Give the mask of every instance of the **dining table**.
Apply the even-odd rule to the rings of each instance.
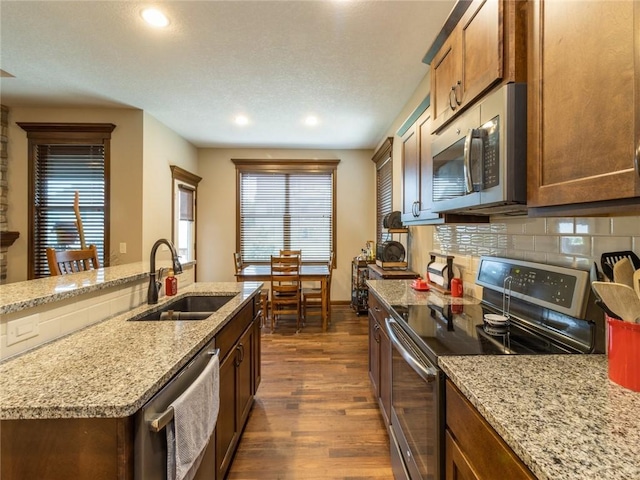
[[[321,312],[322,328],[325,332],[328,327],[330,304],[329,305],[330,295],[327,286],[329,275],[329,269],[328,264],[310,264],[302,263],[300,267],[300,278],[302,282],[320,282],[321,294]],[[270,264],[252,264],[243,266],[235,275],[238,281],[254,281],[271,282],[271,268]]]

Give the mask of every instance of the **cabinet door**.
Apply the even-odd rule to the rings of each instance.
[[[236,407],[236,351],[232,350],[224,359],[220,366],[220,401],[219,412],[216,427],[216,455],[217,469],[218,473],[217,478],[222,479],[229,468],[236,444],[238,440],[238,435]]]
[[[261,332],[260,319],[255,317],[253,325],[254,331],[252,354],[253,370],[252,380],[253,378],[252,393],[254,396],[261,382]]]
[[[462,69],[460,79],[461,83],[455,92],[463,104],[472,101],[503,76],[503,44],[502,39],[503,31],[501,23],[501,9],[504,3],[499,0],[475,0],[466,12],[459,24],[459,40]]]
[[[638,197],[640,193],[637,150],[640,143],[640,47],[640,2],[571,2],[534,0],[529,3],[528,162],[528,206],[535,207],[575,204]]]
[[[432,181],[433,177],[431,151],[431,108],[428,108],[416,121],[403,137],[403,203],[404,211],[402,217],[403,223],[428,223],[434,219],[439,224],[440,215],[432,212]]]
[[[446,480],[479,480],[479,478],[466,458],[460,448],[451,435],[450,431],[446,429],[445,436],[445,476]]]
[[[384,325],[380,325],[379,334],[379,399],[385,424],[388,426],[390,422],[391,402],[391,390],[392,346],[391,342],[386,332]]]
[[[379,396],[379,390],[380,368],[379,360],[380,356],[379,335],[379,325],[371,312],[368,313],[369,323],[369,374],[372,384],[375,396],[377,399]]]
[[[431,63],[431,106],[433,114],[433,123],[432,128],[435,130],[452,118],[459,106],[462,99],[460,90],[461,86],[461,72],[460,37],[459,30],[457,27],[449,36],[436,55]]]
[[[420,174],[419,151],[419,144],[417,128],[417,124],[414,123],[402,137],[402,161],[403,183],[403,211],[402,220],[405,221],[414,219],[418,216],[419,194],[419,178]]]
[[[239,431],[239,435],[249,414],[253,401],[253,395],[252,388],[253,384],[252,373],[253,369],[252,360],[254,336],[255,331],[252,324],[245,331],[239,340],[237,346],[236,364],[237,408],[237,414],[238,416],[237,423]]]

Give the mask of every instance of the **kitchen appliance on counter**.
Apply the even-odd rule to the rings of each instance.
[[[449,303],[392,306],[391,317],[386,319],[386,325],[392,344],[391,456],[395,480],[444,479],[445,375],[438,367],[438,357],[442,355],[567,354],[604,353],[604,318],[589,287],[589,272],[568,268],[496,257],[481,257],[475,283],[484,287],[481,303],[473,305],[462,305],[453,301]],[[505,294],[510,296],[508,321],[499,324],[484,322],[485,314],[503,314]]]
[[[481,215],[515,213],[526,213],[526,85],[521,83],[510,83],[490,94],[437,135],[432,142],[432,180],[433,212],[452,212]]]

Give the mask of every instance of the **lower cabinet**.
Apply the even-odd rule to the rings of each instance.
[[[253,403],[254,395],[259,380],[258,355],[260,351],[260,334],[255,324],[260,322],[259,317],[254,317],[254,311],[243,309],[234,322],[228,324],[216,336],[216,347],[220,349],[220,406],[215,434],[216,444],[217,479],[224,478],[230,466]]]
[[[383,418],[388,428],[390,421],[391,397],[391,343],[386,331],[384,319],[389,315],[387,310],[373,293],[369,298],[369,374],[376,397],[378,401]]]
[[[41,479],[108,480],[134,480],[134,466],[135,458],[134,441],[136,425],[134,415],[124,418],[82,418],[2,420],[0,424],[0,478],[7,480]],[[228,470],[250,412],[260,380],[261,338],[258,311],[254,301],[246,305],[216,336],[216,347],[220,349],[220,408],[214,436],[216,444],[207,447],[215,451],[215,460],[208,454],[206,460],[216,464],[197,474],[196,480],[206,478],[211,480],[224,478]]]
[[[501,478],[512,480],[532,480],[536,478],[526,466],[479,413],[471,403],[466,399],[450,380],[446,381],[445,471],[447,480],[490,480]]]

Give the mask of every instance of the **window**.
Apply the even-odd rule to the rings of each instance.
[[[335,195],[336,171],[339,160],[309,161],[280,161],[232,160],[236,164],[238,185],[237,233],[236,248],[241,253],[244,263],[265,263],[270,261],[270,256],[279,253],[279,249],[301,249],[304,262],[329,262],[330,252],[335,251]]]
[[[202,178],[176,166],[172,165],[171,167],[173,182],[173,232],[172,237],[174,246],[177,250],[181,263],[189,262],[196,259],[196,223],[197,187]]]
[[[75,193],[79,194],[79,206],[86,246],[93,244],[97,249],[101,267],[109,265],[109,150],[111,134],[116,125],[111,124],[75,124],[17,123],[26,131],[29,142],[29,225],[28,274],[30,279],[48,276],[49,272],[46,256],[46,247],[52,247],[58,250],[79,249],[81,244],[74,207]]]
[[[376,164],[376,241],[378,245],[383,241],[383,220],[386,215],[392,212],[392,168],[393,164],[392,159],[392,153],[393,137],[388,137],[374,155],[372,159]]]

